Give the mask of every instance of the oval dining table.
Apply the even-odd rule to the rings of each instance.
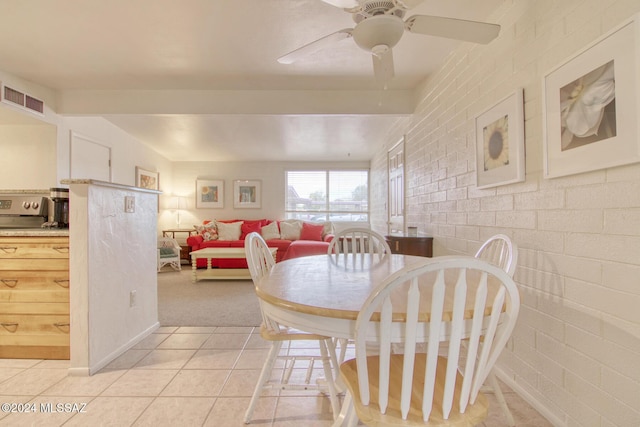
[[[408,266],[414,266],[440,259],[398,254],[375,255],[367,254],[341,255],[316,255],[285,260],[275,264],[270,273],[263,278],[256,286],[256,293],[262,301],[262,310],[271,318],[282,324],[308,332],[339,338],[354,339],[356,319],[364,302],[375,288],[391,275]],[[429,320],[431,292],[421,290],[420,315],[426,324]],[[394,319],[402,323],[404,301],[400,297],[394,304]],[[473,315],[473,297],[470,297],[465,316],[469,320]],[[452,312],[452,303],[450,311],[445,307],[443,318]],[[469,286],[468,292],[469,296],[474,292],[474,286]],[[370,338],[375,341],[377,334],[373,330]],[[398,327],[395,333],[402,334],[402,328]],[[452,277],[446,281],[454,281]],[[493,294],[490,286],[489,294]],[[444,335],[439,339],[447,339]]]

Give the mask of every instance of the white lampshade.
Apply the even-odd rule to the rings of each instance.
[[[360,48],[370,52],[377,46],[385,46],[390,49],[394,47],[400,40],[404,32],[404,22],[398,16],[392,15],[377,15],[366,19],[357,24],[352,33],[353,39]]]

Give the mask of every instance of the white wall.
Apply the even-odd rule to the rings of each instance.
[[[370,164],[361,162],[330,163],[298,162],[174,162],[173,167],[173,193],[185,197],[187,208],[181,213],[181,221],[182,227],[191,227],[196,224],[200,224],[204,219],[283,219],[285,204],[285,170],[344,168],[350,168],[367,169]],[[224,183],[224,209],[196,209],[195,204],[196,179],[222,179]],[[258,209],[233,209],[233,182],[238,179],[256,179],[261,180],[262,193],[262,207]],[[168,228],[175,227],[175,212],[168,210],[160,213],[160,223]]]
[[[56,126],[43,123],[39,125],[0,125],[0,188],[13,190],[24,189],[37,189],[46,190],[57,185],[56,180],[57,173],[56,162]]]
[[[70,373],[74,375],[87,375],[95,373],[158,327],[156,247],[157,239],[157,195],[146,190],[117,186],[98,184],[72,183],[70,187],[70,264],[70,285],[71,350]],[[135,208],[133,213],[125,212],[125,197],[133,197]],[[131,292],[135,292],[135,304],[131,305]]]
[[[523,306],[514,335],[500,361],[502,377],[557,425],[578,426],[640,426],[640,249],[640,164],[612,168],[555,179],[542,178],[542,80],[549,70],[640,10],[638,0],[522,0],[505,2],[490,18],[503,26],[499,38],[485,47],[464,43],[422,87],[416,114],[402,127],[390,130],[387,146],[372,160],[372,179],[375,187],[383,187],[386,177],[386,153],[402,134],[407,134],[406,167],[408,223],[420,224],[420,233],[434,236],[435,256],[454,253],[473,254],[485,239],[498,232],[511,236],[521,249],[515,278],[521,292]],[[474,118],[520,87],[524,87],[526,147],[526,182],[482,190],[476,189]],[[377,225],[386,212],[380,202],[372,207]]]
[[[160,190],[168,189],[169,194],[172,187],[172,167],[170,161],[105,119],[96,117],[63,117],[58,128],[58,180],[69,179],[70,167],[69,149],[71,138],[71,130],[100,144],[111,148],[112,164],[112,183],[135,186],[135,167],[138,166],[150,171],[159,172],[159,180]]]

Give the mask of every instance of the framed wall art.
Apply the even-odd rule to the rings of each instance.
[[[136,166],[135,168],[136,180],[136,186],[142,188],[148,189],[159,190],[159,173],[146,170],[140,167]]]
[[[224,208],[224,185],[223,180],[196,180],[196,208]]]
[[[475,120],[477,188],[487,188],[524,181],[525,177],[524,117],[523,112],[523,90],[519,89],[480,115]]]
[[[234,180],[234,208],[261,208],[261,180]]]
[[[544,178],[553,178],[633,163],[640,161],[638,106],[640,98],[639,77],[640,69],[639,14],[630,20],[606,34],[546,74],[543,83],[543,126]]]

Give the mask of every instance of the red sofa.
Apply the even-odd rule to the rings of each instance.
[[[333,238],[330,225],[306,223],[299,220],[301,227],[299,239],[275,238],[265,238],[267,245],[278,249],[276,255],[276,262],[297,257],[322,254],[326,254],[330,243]],[[232,240],[220,240],[216,228],[211,221],[203,221],[203,226],[195,228],[204,231],[204,226],[209,226],[208,230],[214,230],[213,233],[202,232],[201,234],[193,235],[187,238],[187,243],[193,251],[206,248],[225,247],[244,247],[244,239],[248,233],[255,231],[260,233],[262,228],[275,222],[267,219],[255,220],[246,220],[237,219],[233,220],[217,220],[216,223],[228,224],[242,222],[240,238]],[[213,258],[210,265],[215,268],[248,268],[246,259],[217,259]],[[206,268],[206,259],[197,259],[197,268]],[[276,221],[278,234],[282,226],[280,221]],[[276,228],[272,224],[271,229]],[[322,233],[318,232],[321,228]]]

